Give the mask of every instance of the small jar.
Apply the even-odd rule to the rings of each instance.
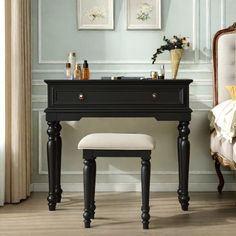
[[[158,78],[158,72],[156,71],[151,71],[150,74],[152,80],[157,80]]]

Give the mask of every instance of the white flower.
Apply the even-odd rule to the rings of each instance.
[[[94,21],[98,18],[104,18],[106,15],[105,9],[101,7],[94,6],[94,7],[89,10],[86,15],[87,15],[90,21]]]
[[[182,39],[183,49],[188,49],[190,46],[189,37],[182,37],[181,41]]]
[[[142,3],[137,11],[137,16],[136,18],[141,21],[146,21],[151,18],[150,16],[152,12],[153,8],[153,6],[146,2],[144,3]]]
[[[173,38],[169,40],[173,43],[177,42],[177,39]]]

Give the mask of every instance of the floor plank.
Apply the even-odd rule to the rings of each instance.
[[[46,193],[33,193],[31,197],[20,204],[8,205],[0,208],[0,235],[9,236],[47,235],[68,236],[80,235],[81,236],[98,236],[102,235],[117,236],[162,235],[160,236],[177,235],[188,235],[192,236],[199,235],[203,236],[208,235],[220,236],[225,235],[235,235],[236,225],[236,193],[232,192],[225,192],[220,196],[216,193],[191,193],[190,207],[188,212],[183,212],[178,203],[176,193],[151,193],[150,201],[151,211],[151,221],[149,230],[143,230],[140,218],[140,210],[141,200],[140,193],[133,193],[114,192],[112,193],[98,193],[96,196],[96,219],[93,220],[91,229],[84,229],[82,216],[83,208],[83,197],[82,193],[64,193],[62,203],[58,204],[57,211],[53,212],[48,211],[46,199]]]

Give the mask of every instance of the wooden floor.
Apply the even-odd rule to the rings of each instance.
[[[88,229],[84,229],[82,216],[83,206],[83,198],[82,193],[64,193],[62,203],[58,205],[57,211],[53,212],[49,212],[47,208],[46,193],[33,193],[32,197],[20,204],[8,205],[0,209],[0,235],[9,235],[36,236],[40,235],[45,236],[49,235],[66,236],[72,236],[76,235],[83,236],[136,236],[143,235],[147,236],[186,235],[190,236],[201,235],[224,236],[235,235],[236,231],[236,193],[232,192],[224,193],[220,196],[216,193],[191,193],[190,207],[188,212],[183,212],[180,208],[175,193],[152,193],[150,201],[151,209],[151,221],[149,230],[143,230],[140,220],[140,193],[125,193],[117,192],[115,193],[98,193],[96,200],[97,205],[96,218],[92,223],[92,228]]]

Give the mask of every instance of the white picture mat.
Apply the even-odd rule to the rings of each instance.
[[[127,28],[130,29],[161,29],[161,0],[127,0]],[[149,18],[145,20],[145,14],[147,14]],[[143,15],[141,14],[143,11]],[[140,17],[139,19],[137,18]],[[140,19],[142,18],[143,20]]]
[[[114,29],[114,1],[112,0],[102,0],[104,1],[98,0],[77,0],[78,16],[78,29],[110,29]]]

